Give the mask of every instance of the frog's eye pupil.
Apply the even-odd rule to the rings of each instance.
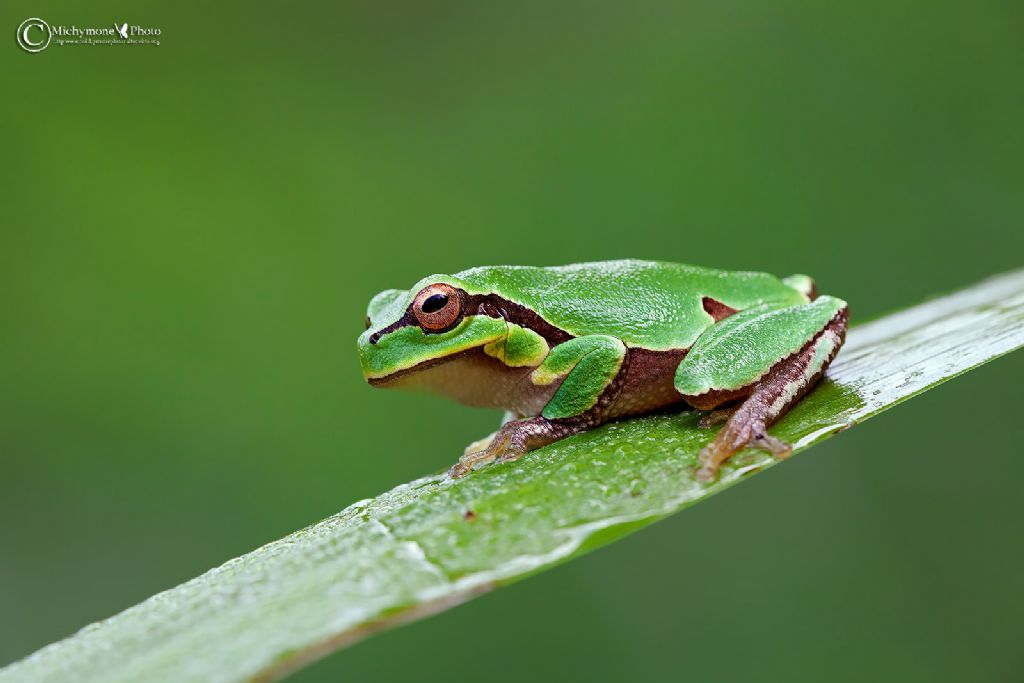
[[[445,294],[433,294],[424,300],[421,308],[424,313],[434,313],[443,309],[448,304],[448,296]]]

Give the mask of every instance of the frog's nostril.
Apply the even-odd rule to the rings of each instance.
[[[380,337],[380,333],[373,333],[369,338],[369,343],[372,344],[376,344],[378,341]]]

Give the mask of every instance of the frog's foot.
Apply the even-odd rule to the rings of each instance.
[[[728,424],[717,438],[699,452],[698,458],[700,465],[695,476],[699,482],[708,483],[714,479],[720,466],[737,452],[746,447],[755,447],[770,451],[777,459],[787,457],[793,450],[789,444],[766,433],[763,422],[759,424],[755,422],[748,428],[741,428],[731,433]],[[726,438],[721,438],[722,434],[726,434]]]
[[[518,424],[514,422],[506,425],[490,436],[470,444],[458,462],[450,469],[449,474],[452,478],[462,477],[475,467],[497,460],[506,459],[506,454],[513,454],[512,459],[519,457],[526,452],[525,445],[525,439],[520,435],[520,431],[512,426]]]
[[[489,445],[482,449],[473,451],[467,450],[459,460],[450,468],[448,473],[451,478],[459,478],[464,476],[470,472],[475,466],[485,464],[494,461],[498,456]]]
[[[590,423],[583,419],[550,420],[540,416],[506,423],[491,437],[489,443],[483,449],[473,451],[467,450],[457,463],[448,472],[453,479],[464,476],[477,466],[492,462],[505,462],[518,459],[530,451],[590,427]]]
[[[466,446],[463,452],[463,458],[468,457],[475,453],[479,453],[485,451],[499,433],[496,431],[482,438],[472,442]],[[502,425],[521,419],[516,413],[510,411],[505,414]]]
[[[806,394],[820,378],[840,345],[845,329],[845,317],[835,320],[800,351],[778,363],[755,385],[750,393],[728,418],[725,425],[712,441],[698,455],[700,466],[695,475],[698,481],[708,483],[714,479],[720,466],[739,450],[749,446],[767,450],[779,459],[787,457],[793,452],[790,445],[768,434],[767,429]]]
[[[491,444],[498,432],[493,432],[487,436],[472,442],[466,446],[463,452],[464,456],[483,451]]]
[[[780,460],[788,458],[792,453],[792,447],[789,443],[765,433],[763,433],[751,440],[749,445],[770,452],[775,458]]]
[[[700,418],[698,422],[698,427],[702,429],[706,429],[726,422],[736,410],[736,405],[728,408],[712,410]]]

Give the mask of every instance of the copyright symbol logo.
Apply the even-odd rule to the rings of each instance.
[[[31,53],[40,52],[48,46],[52,37],[52,32],[50,27],[46,21],[38,18],[30,18],[21,23],[17,30],[16,38],[18,43],[21,48]]]

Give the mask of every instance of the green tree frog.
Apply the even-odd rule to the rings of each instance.
[[[800,399],[822,375],[844,341],[848,317],[846,301],[817,294],[813,279],[799,274],[782,279],[761,272],[733,272],[666,262],[621,260],[552,267],[494,266],[473,268],[451,275],[430,275],[407,290],[387,290],[373,297],[358,345],[364,376],[372,386],[431,389],[468,405],[506,409],[506,420],[495,433],[470,445],[449,474],[461,477],[480,464],[513,460],[534,449],[617,418],[640,414],[675,404],[708,411],[701,424],[726,423],[699,455],[698,480],[712,481],[722,463],[747,445],[766,449],[779,458],[790,454],[791,446],[769,435],[766,429]]]

